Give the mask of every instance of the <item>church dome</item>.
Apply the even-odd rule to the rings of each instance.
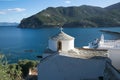
[[[48,48],[53,51],[68,51],[74,49],[74,37],[71,36],[63,32],[61,28],[61,31],[57,34],[51,37],[48,42],[49,44],[48,43]]]
[[[64,40],[73,40],[75,38],[67,34],[62,31],[57,34],[51,37],[52,40],[57,40],[55,41]]]

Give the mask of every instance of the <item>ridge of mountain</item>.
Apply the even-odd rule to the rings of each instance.
[[[18,27],[23,28],[36,28],[53,27],[59,26],[68,27],[116,27],[120,26],[120,3],[118,3],[113,5],[112,5],[104,8],[91,6],[86,5],[78,6],[80,7],[75,6],[69,7],[55,7],[57,8],[51,7],[46,8],[48,9],[43,10],[40,12],[36,14],[22,20]]]

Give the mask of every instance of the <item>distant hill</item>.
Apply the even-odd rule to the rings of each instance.
[[[106,8],[106,9],[111,10],[120,10],[120,2],[115,4],[114,4],[107,7]]]
[[[19,24],[18,23],[14,23],[4,22],[0,22],[0,26],[18,26]]]
[[[76,6],[70,7],[59,7],[53,8],[55,7],[50,7],[34,15],[29,17],[22,20],[18,27],[23,28],[33,28],[50,27],[62,26],[65,27],[111,27],[120,26],[120,3],[119,3],[112,5],[105,8],[90,6],[85,5],[77,7]]]

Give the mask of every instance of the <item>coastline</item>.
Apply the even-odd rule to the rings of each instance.
[[[110,33],[120,34],[120,32],[116,31],[106,30],[103,29],[99,31],[103,32]]]

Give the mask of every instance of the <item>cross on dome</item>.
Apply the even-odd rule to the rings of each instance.
[[[64,32],[63,31],[62,25],[60,28],[59,26],[59,32],[58,33],[54,35],[49,38],[48,48],[53,51],[58,51],[56,52],[63,51],[68,51],[74,49],[74,40],[75,38],[69,35]]]

